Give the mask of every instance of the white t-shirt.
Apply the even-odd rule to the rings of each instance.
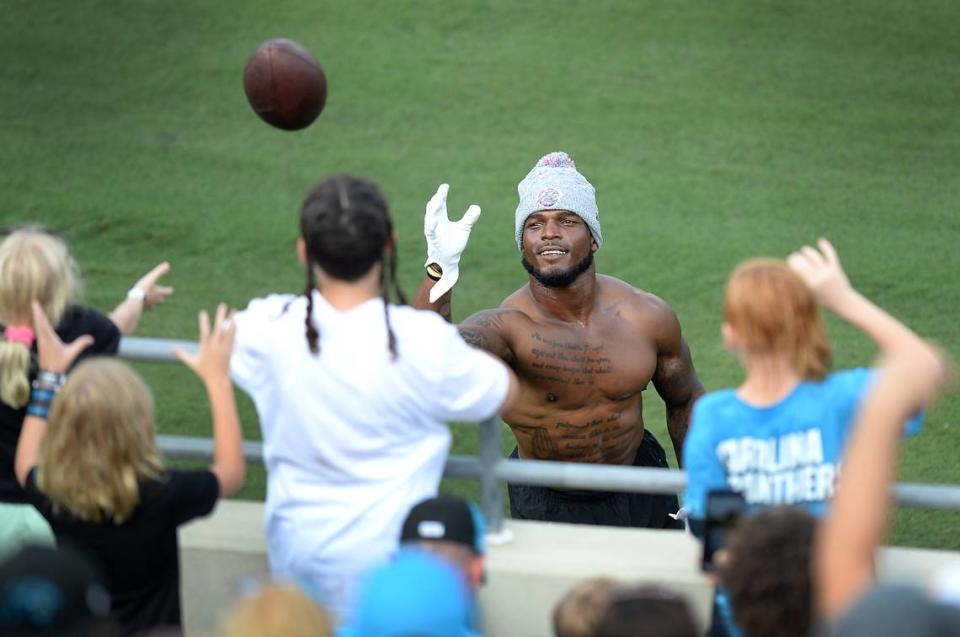
[[[372,564],[389,556],[396,549],[402,521],[413,504],[436,493],[451,440],[446,421],[480,421],[496,413],[506,397],[509,381],[506,365],[490,355],[467,345],[456,329],[435,313],[391,304],[388,318],[396,339],[397,360],[390,358],[383,301],[377,297],[347,311],[335,310],[318,292],[314,292],[313,320],[319,332],[319,354],[310,354],[305,335],[306,298],[280,294],[254,300],[236,316],[237,332],[230,373],[237,384],[254,399],[261,423],[267,472],[266,526],[270,565],[275,577],[299,580],[315,589],[337,613],[348,608],[354,581]]]

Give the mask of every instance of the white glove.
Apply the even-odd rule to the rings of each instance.
[[[474,204],[469,207],[461,220],[457,222],[451,222],[448,216],[446,202],[449,184],[441,184],[433,197],[427,202],[424,220],[424,233],[427,243],[427,257],[425,267],[433,263],[438,264],[442,270],[442,276],[430,290],[429,299],[432,304],[452,288],[459,278],[459,262],[468,240],[472,228],[481,213],[480,207]]]

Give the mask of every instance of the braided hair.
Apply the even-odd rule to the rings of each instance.
[[[306,284],[304,293],[307,300],[307,312],[305,321],[306,337],[310,351],[316,355],[319,351],[319,333],[312,320],[313,306],[313,291],[316,287],[314,268],[318,267],[331,277],[345,281],[355,281],[366,275],[376,263],[384,263],[380,281],[388,339],[388,347],[393,360],[397,357],[396,338],[390,324],[389,311],[390,289],[402,305],[407,301],[397,282],[397,257],[392,245],[392,225],[386,200],[376,185],[369,181],[348,175],[335,175],[321,182],[312,189],[301,206],[300,231],[306,246]]]

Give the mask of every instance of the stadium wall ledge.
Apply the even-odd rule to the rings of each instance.
[[[488,545],[487,564],[488,582],[479,594],[484,633],[490,637],[551,637],[551,611],[560,597],[584,579],[603,575],[634,582],[656,583],[685,595],[702,627],[707,627],[713,585],[699,571],[699,544],[685,532],[602,527],[506,520],[504,531]],[[180,533],[183,612],[186,632],[190,637],[214,637],[221,612],[246,591],[268,579],[262,503],[223,500],[212,515],[183,527]],[[925,584],[937,570],[951,563],[960,563],[960,553],[909,548],[883,548],[878,556],[879,579],[891,582]]]

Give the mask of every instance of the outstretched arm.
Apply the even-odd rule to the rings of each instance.
[[[37,463],[41,444],[46,434],[47,422],[47,412],[55,394],[63,381],[63,375],[83,349],[93,344],[93,338],[89,335],[81,336],[69,344],[64,344],[50,324],[39,303],[32,301],[33,324],[37,339],[38,361],[41,372],[36,382],[18,442],[15,458],[15,474],[20,486],[25,484],[29,473]]]
[[[924,344],[920,348],[896,351],[879,367],[879,377],[862,406],[843,460],[843,470],[830,512],[821,528],[815,554],[815,572],[820,617],[832,622],[872,585],[873,578],[874,552],[884,538],[888,522],[890,505],[889,487],[893,479],[905,422],[920,409],[926,406],[945,382],[947,366],[935,350]]]
[[[226,305],[221,303],[217,309],[212,328],[206,311],[201,311],[198,318],[199,328],[199,352],[193,356],[178,348],[174,351],[178,359],[191,369],[204,383],[210,402],[213,423],[214,457],[210,470],[217,476],[221,497],[232,495],[242,487],[245,477],[245,462],[241,429],[232,385],[229,376],[229,365],[236,329],[232,311],[228,314]]]
[[[673,444],[678,466],[682,466],[683,446],[690,420],[694,403],[704,391],[695,371],[690,350],[682,336],[679,322],[671,309],[658,299],[658,318],[654,332],[658,349],[657,358],[657,366],[653,379],[654,386],[665,403],[666,411],[667,428]]]
[[[158,280],[170,270],[170,263],[162,262],[138,280],[128,293],[127,297],[110,312],[109,317],[123,335],[128,337],[135,331],[144,310],[149,309],[162,302],[173,292],[173,288],[158,285]]]
[[[459,263],[473,226],[479,217],[481,211],[478,205],[471,205],[460,221],[454,222],[450,221],[447,210],[447,196],[449,188],[448,184],[441,184],[437,191],[426,205],[424,220],[424,233],[427,245],[427,256],[425,264],[427,275],[416,295],[413,306],[419,309],[430,309],[436,311],[447,320],[451,321],[450,292],[459,278]]]
[[[413,299],[412,306],[417,309],[431,310],[437,313],[447,321],[452,323],[452,289],[446,292],[433,302],[430,301],[430,292],[438,282],[428,275],[424,278]]]
[[[820,250],[805,246],[788,257],[787,261],[790,267],[801,276],[813,292],[819,303],[864,332],[875,341],[884,354],[892,354],[898,350],[913,349],[922,346],[922,339],[899,321],[869,300],[851,286],[833,246],[826,238],[820,238],[817,245]]]

